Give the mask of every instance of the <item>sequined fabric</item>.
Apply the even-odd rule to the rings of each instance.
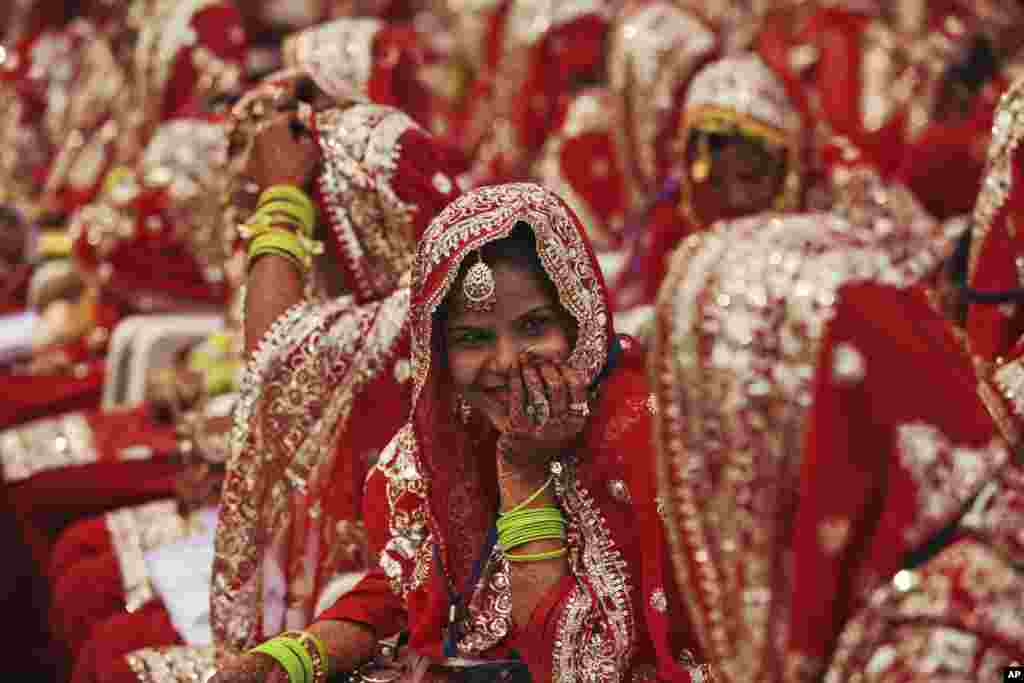
[[[9,483],[26,479],[39,472],[96,461],[97,454],[92,438],[92,431],[85,416],[80,413],[70,413],[57,418],[46,418],[0,432],[0,455],[2,459],[4,480]]]
[[[973,540],[965,539],[950,546],[920,568],[901,572],[889,583],[873,593],[866,608],[848,623],[840,638],[835,657],[824,678],[825,683],[839,683],[856,677],[868,683],[890,680],[893,675],[910,676],[914,680],[938,679],[972,681],[998,680],[1003,669],[1021,656],[1020,644],[1024,642],[1024,620],[1021,609],[1022,581],[1020,574],[1005,558]]]
[[[179,514],[177,500],[163,500],[135,507],[123,508],[105,514],[105,523],[111,537],[112,546],[119,565],[127,610],[133,612],[155,596],[149,577],[145,559],[146,552],[181,539],[193,533],[204,532],[197,517],[191,520]]]
[[[339,102],[366,99],[373,66],[373,43],[384,24],[379,19],[346,17],[302,31],[294,40],[295,67],[305,70],[323,91]]]
[[[559,194],[579,217],[587,229],[589,238],[598,250],[611,250],[621,241],[627,205],[623,160],[613,142],[616,127],[613,118],[608,115],[614,104],[611,93],[604,89],[595,88],[581,92],[572,99],[561,127],[548,138],[536,167],[536,171],[542,183]]]
[[[609,65],[609,85],[619,108],[615,130],[619,151],[629,172],[626,179],[631,185],[633,205],[656,190],[660,170],[658,164],[660,137],[667,127],[675,127],[677,122],[670,117],[681,107],[675,100],[698,68],[714,53],[718,42],[714,33],[697,18],[672,3],[658,1],[645,4],[632,11],[623,10],[614,21],[610,38]]]
[[[292,522],[292,511],[301,499],[312,505],[310,514],[316,515],[315,501],[307,500],[327,473],[335,442],[344,433],[353,402],[363,387],[381,372],[389,372],[401,339],[407,332],[408,290],[401,290],[382,302],[358,306],[347,296],[323,306],[307,303],[296,305],[276,321],[254,354],[243,377],[226,480],[222,495],[222,512],[217,537],[211,605],[215,638],[239,651],[258,642],[267,628],[272,631],[280,625],[262,625],[264,612],[263,575],[256,570],[275,538],[266,538],[265,529],[286,530]],[[308,581],[306,591],[289,592],[287,608],[311,614],[317,596],[306,592],[315,587]]]
[[[341,110],[329,110],[318,115],[317,125],[324,162],[319,181],[326,217],[337,238],[342,258],[355,294],[360,301],[375,300],[395,290],[411,268],[416,234],[414,221],[424,209],[401,199],[395,191],[397,164],[403,150],[400,140],[411,130],[425,136],[424,131],[407,116],[396,109],[375,105],[357,105]],[[448,185],[439,190],[443,194],[451,194],[455,188],[449,179]]]
[[[979,258],[997,215],[1004,205],[1014,188],[1013,160],[1017,149],[1024,135],[1024,79],[1016,82],[1003,96],[998,108],[992,131],[992,140],[988,149],[988,160],[982,187],[975,206],[972,227],[972,244],[970,260],[970,276],[972,280],[977,270]]]
[[[658,303],[659,326],[654,367],[659,403],[656,437],[660,461],[660,491],[669,512],[669,535],[674,550],[679,584],[689,595],[688,603],[701,640],[727,680],[743,680],[749,670],[767,667],[786,638],[785,617],[790,587],[785,565],[774,562],[775,550],[786,537],[788,516],[800,463],[801,438],[821,341],[842,285],[871,279],[897,287],[911,286],[929,274],[942,257],[948,243],[932,222],[904,225],[901,231],[880,229],[887,221],[852,224],[832,214],[806,214],[742,219],[689,239],[677,254]],[[841,524],[822,530],[826,538],[842,540]]]
[[[204,683],[215,670],[215,653],[213,647],[200,648],[196,647],[173,646],[162,648],[148,648],[131,653],[126,658],[139,683]]]

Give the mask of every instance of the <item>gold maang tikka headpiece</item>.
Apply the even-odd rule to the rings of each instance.
[[[467,272],[463,282],[464,305],[467,311],[485,313],[493,311],[497,304],[495,280],[491,268],[483,261],[481,253],[477,250],[477,262],[471,266]]]

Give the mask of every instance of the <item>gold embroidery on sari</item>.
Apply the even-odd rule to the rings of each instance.
[[[83,413],[70,413],[61,417],[41,419],[0,432],[0,458],[2,462],[4,480],[10,483],[23,480],[43,471],[94,462],[98,458],[92,435],[92,429]]]
[[[149,578],[145,555],[149,551],[166,544],[182,539],[195,531],[187,520],[179,514],[177,500],[162,500],[140,506],[121,509],[105,514],[105,522],[119,566],[127,611],[133,612],[155,597]]]
[[[917,518],[903,532],[909,546],[916,547],[954,518],[978,492],[980,488],[1009,458],[1009,451],[1003,441],[997,438],[986,446],[978,448],[954,444],[937,428],[924,422],[900,425],[897,431],[897,452],[900,464],[913,481],[916,494]]]
[[[215,652],[213,647],[174,646],[162,648],[147,648],[135,651],[126,656],[127,663],[137,677],[138,683],[194,683],[207,680],[216,669]]]
[[[577,479],[575,463],[567,463],[560,474],[557,489],[568,523],[569,562],[574,575],[588,578],[572,591],[558,625],[553,654],[553,677],[560,681],[618,681],[617,672],[625,671],[635,648],[636,628],[631,595],[633,589],[626,564],[608,530],[602,513],[590,494]]]
[[[842,634],[824,682],[839,683],[859,674],[866,683],[880,683],[894,676],[918,679],[951,676],[961,680],[988,680],[981,673],[1006,664],[1012,656],[1000,644],[1020,642],[1024,635],[1024,618],[1019,610],[1022,576],[989,548],[975,540],[964,539],[947,548],[916,570],[913,583],[895,580],[875,590],[862,610],[848,624]]]
[[[849,223],[833,215],[781,217],[764,216],[733,221],[687,241],[675,257],[657,305],[663,331],[656,339],[653,371],[662,407],[655,419],[655,438],[659,451],[659,491],[672,509],[666,524],[681,587],[687,594],[693,620],[709,659],[719,662],[725,680],[739,680],[777,655],[774,644],[787,635],[778,631],[791,579],[773,555],[787,532],[788,509],[800,464],[800,441],[821,341],[834,312],[838,290],[844,283],[869,279],[901,287],[916,283],[943,256],[945,241],[927,229],[935,223],[906,227],[900,236]]]
[[[310,484],[327,475],[323,466],[332,452],[338,434],[346,427],[353,400],[360,390],[381,372],[389,372],[400,339],[407,333],[408,290],[400,290],[382,302],[357,307],[351,297],[344,297],[322,306],[302,302],[284,313],[272,326],[253,355],[241,383],[227,477],[222,494],[221,523],[217,534],[212,597],[214,629],[220,640],[241,651],[262,636],[257,627],[262,617],[262,573],[255,572],[266,544],[257,537],[263,529],[284,529],[290,522],[290,507],[294,497],[307,495]],[[288,596],[289,607],[305,609],[315,596],[303,593]],[[267,481],[273,481],[264,501],[260,493]]]

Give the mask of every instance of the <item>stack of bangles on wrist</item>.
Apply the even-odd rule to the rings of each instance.
[[[559,540],[564,543],[566,536],[564,519],[560,509],[554,506],[528,507],[553,483],[553,475],[545,484],[527,499],[508,512],[499,514],[497,522],[498,544],[507,559],[513,562],[534,562],[560,558],[566,555],[568,549],[565,545],[555,550],[531,554],[511,553],[513,549],[536,541],[547,540]]]
[[[312,238],[316,222],[316,210],[312,200],[298,187],[286,185],[276,185],[268,188],[261,193],[257,209],[248,221],[239,228],[240,236],[248,242],[248,261],[250,265],[260,256],[272,253],[288,258],[304,273],[312,267],[312,255],[323,253],[323,245]]]
[[[328,661],[326,650],[322,640],[313,634],[305,631],[288,631],[250,650],[251,653],[259,653],[269,656],[280,664],[288,674],[290,683],[325,683],[328,675],[327,665]]]

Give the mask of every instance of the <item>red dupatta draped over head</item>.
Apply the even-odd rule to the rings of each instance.
[[[585,225],[595,250],[602,251],[613,250],[621,245],[623,227],[628,205],[624,167],[615,140],[614,102],[610,92],[602,88],[590,88],[579,93],[565,103],[557,129],[548,139],[536,167],[536,172],[541,182],[559,193]]]
[[[530,0],[515,0],[501,3],[485,36],[485,67],[481,80],[487,84],[491,125],[477,152],[473,176],[476,185],[518,179],[529,173],[528,165],[540,150],[553,126],[559,100],[577,83],[595,79],[604,64],[604,46],[612,4],[602,0],[586,0],[538,4]]]
[[[535,234],[539,258],[557,291],[559,302],[578,324],[578,337],[568,362],[594,380],[606,364],[614,335],[606,288],[583,227],[563,201],[546,188],[526,183],[484,187],[471,191],[452,203],[431,223],[419,244],[414,271],[412,307],[412,356],[414,389],[411,422],[399,436],[397,460],[409,463],[419,475],[409,490],[418,502],[406,518],[407,536],[420,542],[413,558],[399,543],[404,533],[396,533],[383,554],[382,565],[405,597],[410,614],[413,646],[428,654],[439,655],[440,631],[447,618],[448,583],[463,591],[497,512],[494,463],[496,431],[479,420],[455,427],[454,390],[447,372],[443,340],[439,337],[434,316],[448,295],[466,258],[485,245],[508,236],[517,225],[524,222]],[[506,613],[484,638],[492,645],[508,634],[510,623]],[[396,558],[415,561],[415,570],[400,566]],[[434,562],[435,547],[441,566]]]
[[[692,218],[713,214],[724,219],[739,217],[724,206],[717,206],[719,192],[695,182],[691,170],[698,157],[691,155],[697,151],[688,146],[691,134],[697,131],[733,135],[759,142],[785,157],[784,178],[771,208],[778,210],[794,210],[800,206],[803,186],[803,135],[801,115],[789,96],[782,82],[757,55],[747,53],[725,57],[710,64],[697,73],[689,87],[681,119],[681,130],[678,141],[682,153],[680,178],[682,194],[682,210]]]
[[[272,326],[250,361],[242,384],[217,536],[211,604],[213,633],[221,648],[241,651],[286,628],[302,628],[311,621],[326,584],[337,574],[364,571],[366,558],[349,546],[359,545],[361,490],[371,451],[380,451],[408,415],[408,281],[416,243],[430,219],[458,194],[444,154],[435,149],[433,139],[404,113],[389,107],[363,104],[317,112],[314,127],[322,158],[316,194],[320,220],[327,223],[329,244],[343,267],[351,294],[326,303],[304,302],[287,311]]]
[[[609,84],[614,96],[618,121],[615,126],[617,147],[623,164],[630,197],[630,207],[636,209],[655,195],[671,170],[675,148],[672,142],[677,135],[677,126],[688,87],[695,73],[719,52],[719,41],[714,32],[698,18],[671,2],[655,0],[624,8],[613,22],[609,43]]]
[[[345,17],[301,31],[285,40],[283,49],[285,65],[302,70],[312,78],[318,87],[340,104],[347,101],[366,101],[399,108],[422,126],[430,126],[430,95],[418,76],[425,59],[419,37],[411,26],[393,26],[378,18],[362,17]]]
[[[353,619],[371,625],[381,637],[407,629],[415,666],[462,666],[519,655],[536,680],[651,680],[656,673],[672,680],[694,666],[685,618],[662,551],[662,533],[650,484],[634,475],[634,463],[650,446],[652,402],[640,347],[631,339],[614,335],[605,284],[580,221],[554,192],[532,183],[489,186],[470,191],[444,209],[420,239],[415,262],[411,302],[413,401],[410,419],[384,450],[367,480],[367,532],[379,566],[357,595],[339,601],[323,618]],[[558,301],[576,324],[576,338],[567,361],[591,380],[591,413],[576,445],[552,466],[555,491],[566,521],[569,573],[545,593],[527,624],[514,624],[510,613],[513,600],[510,565],[503,552],[487,543],[497,515],[496,429],[480,415],[457,412],[442,326],[444,308],[463,266],[482,248],[525,227],[534,235],[538,260]]]

